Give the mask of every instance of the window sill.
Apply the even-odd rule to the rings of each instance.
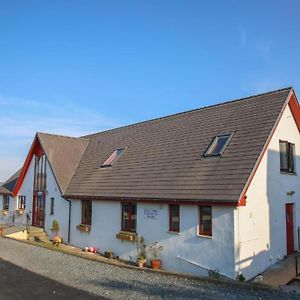
[[[137,233],[124,231],[120,231],[120,232],[116,234],[116,238],[121,240],[122,242],[125,241],[129,241],[134,243],[136,239],[137,235]]]
[[[213,238],[212,235],[211,235],[197,234],[197,237],[202,238],[212,239]]]
[[[90,225],[80,224],[75,227],[81,232],[85,233],[89,233],[91,231],[91,227]]]
[[[292,175],[297,176],[297,173],[295,172],[281,171],[279,172],[283,175]]]
[[[172,231],[171,230],[167,231],[167,233],[177,235],[181,235],[181,233],[176,231]]]

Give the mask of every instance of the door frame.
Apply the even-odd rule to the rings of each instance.
[[[294,251],[295,253],[295,247],[294,228],[294,203],[286,203],[285,206],[285,210],[286,230],[286,239],[287,255],[292,254]]]
[[[32,211],[32,226],[41,227],[39,228],[44,228],[45,222],[45,210],[46,200],[46,196],[44,192],[36,192],[33,194]],[[36,204],[37,200],[38,202],[38,197],[42,196],[43,206],[44,210],[36,210],[37,205]],[[38,219],[41,218],[40,220]]]

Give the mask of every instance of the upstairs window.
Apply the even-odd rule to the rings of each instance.
[[[91,225],[92,217],[92,201],[88,200],[82,200],[82,221],[81,223],[85,225]]]
[[[295,157],[295,145],[286,141],[281,141],[279,142],[280,150],[280,169],[282,172],[293,173],[295,172],[294,155]]]
[[[124,231],[132,232],[136,232],[136,227],[137,211],[136,204],[132,203],[122,203],[122,223],[121,230]]]
[[[9,209],[9,195],[4,195],[3,202],[3,210],[4,210],[8,211]]]
[[[173,204],[169,206],[169,231],[174,232],[180,232],[180,206],[178,205],[173,205]]]
[[[205,156],[207,157],[212,156],[221,156],[224,151],[230,140],[231,136],[231,134],[226,134],[222,135],[219,135],[215,137],[210,145],[206,151],[204,155]]]
[[[120,149],[116,149],[111,155],[101,166],[102,167],[111,167],[113,162],[124,152],[125,148],[118,148]]]
[[[23,210],[25,210],[26,206],[26,196],[18,196],[18,209]]]

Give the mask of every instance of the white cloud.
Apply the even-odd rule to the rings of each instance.
[[[37,131],[59,134],[70,136],[79,136],[104,130],[122,125],[114,120],[106,117],[86,107],[62,99],[51,102],[36,101],[34,100],[0,96],[1,114],[0,139],[0,181],[2,181],[13,173],[21,166],[34,136]]]

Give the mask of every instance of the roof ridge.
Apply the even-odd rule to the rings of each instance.
[[[58,134],[56,134],[41,132],[37,132],[37,134],[41,134],[51,136],[66,138],[78,140],[78,139],[83,140],[89,140],[83,136],[81,137],[75,137]]]
[[[250,100],[254,98],[270,94],[277,93],[293,89],[292,85],[289,87],[283,88],[271,91],[261,93],[249,96],[223,102],[221,102],[214,104],[186,111],[180,112],[165,116],[139,122],[110,129],[102,131],[89,134],[81,137],[82,138],[86,138],[100,134],[105,133],[107,133],[125,128],[142,125],[143,124],[169,118],[174,117],[180,115],[192,113],[202,110],[209,109],[219,106],[226,105],[237,102]]]

